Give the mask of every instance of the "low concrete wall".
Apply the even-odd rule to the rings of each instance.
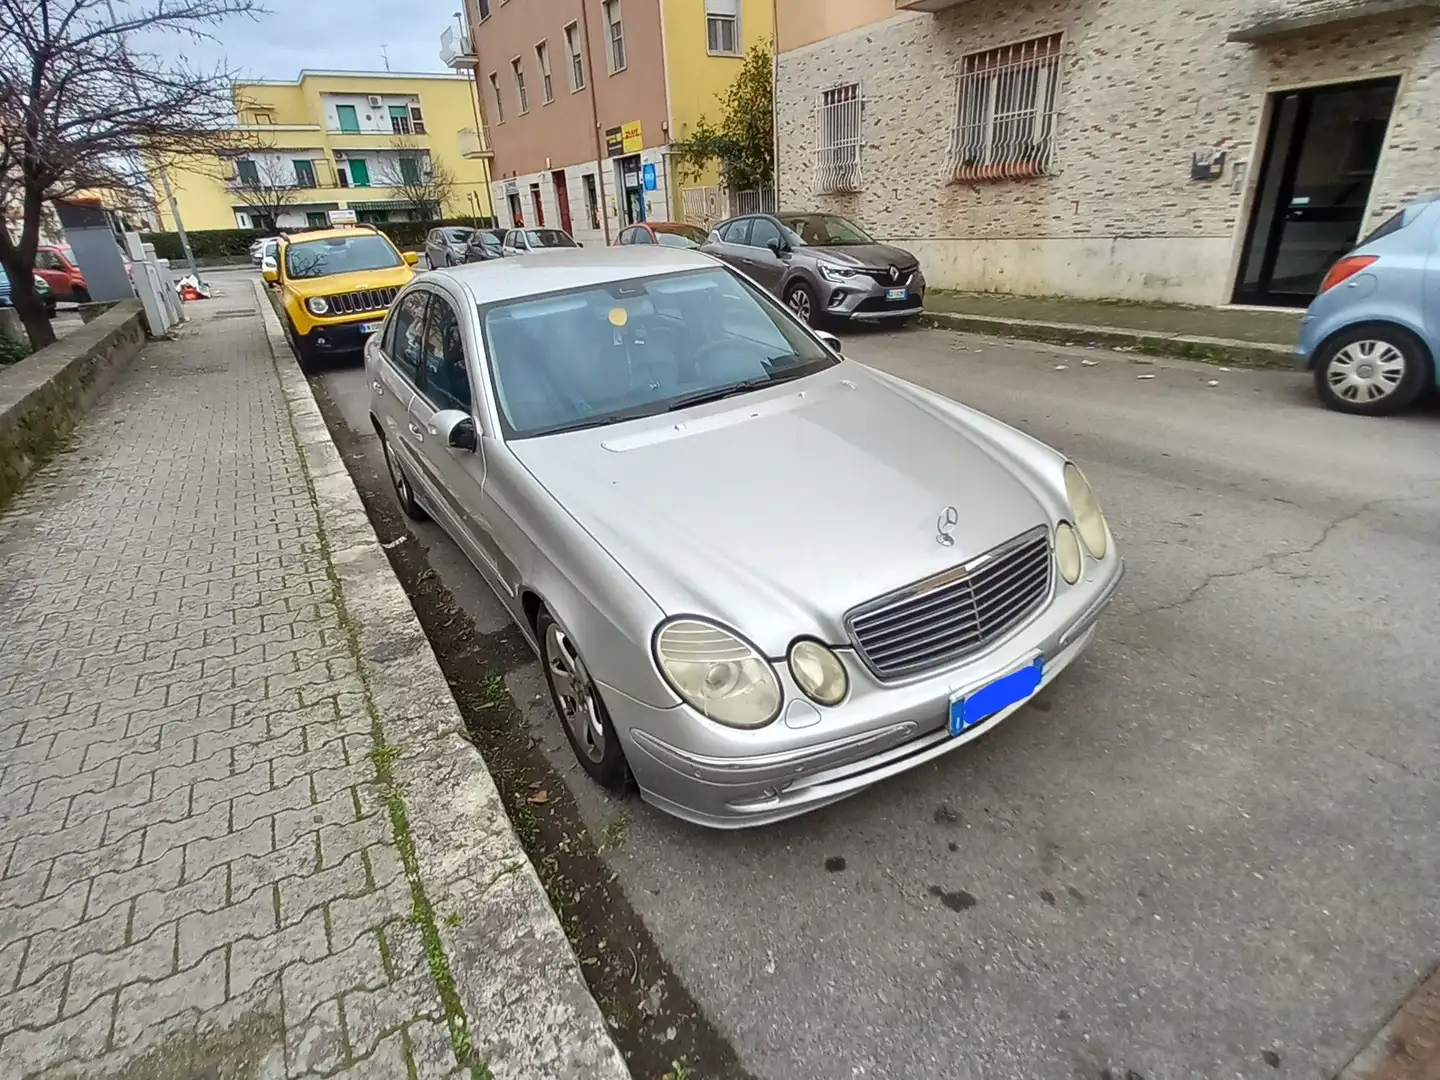
[[[147,337],[140,302],[124,301],[56,343],[15,364],[0,368],[0,504],[4,504],[46,457],[74,429],[96,398],[139,352]]]

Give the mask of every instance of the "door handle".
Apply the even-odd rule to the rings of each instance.
[[[424,435],[419,425],[412,420],[408,423],[408,428],[411,434],[419,441],[424,441]]]
[[[371,387],[372,387],[372,391],[378,395],[383,395],[385,391],[383,384],[377,380],[372,380]]]

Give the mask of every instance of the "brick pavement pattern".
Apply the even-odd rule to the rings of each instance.
[[[370,760],[371,725],[318,540],[317,518],[264,332],[248,287],[212,304],[178,341],[151,344],[86,421],[76,439],[0,515],[0,1075],[115,1078],[452,1076],[460,1073],[420,931],[410,921],[412,897]]]

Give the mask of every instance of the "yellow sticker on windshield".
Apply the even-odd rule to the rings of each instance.
[[[610,310],[608,317],[610,324],[617,328],[624,327],[628,321],[628,313],[626,309],[622,307],[615,307]]]

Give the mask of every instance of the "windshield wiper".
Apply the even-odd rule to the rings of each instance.
[[[692,406],[711,402],[742,394],[802,377],[811,373],[809,370],[792,370],[739,382],[687,395],[673,399],[667,407],[667,411],[676,411]]]

